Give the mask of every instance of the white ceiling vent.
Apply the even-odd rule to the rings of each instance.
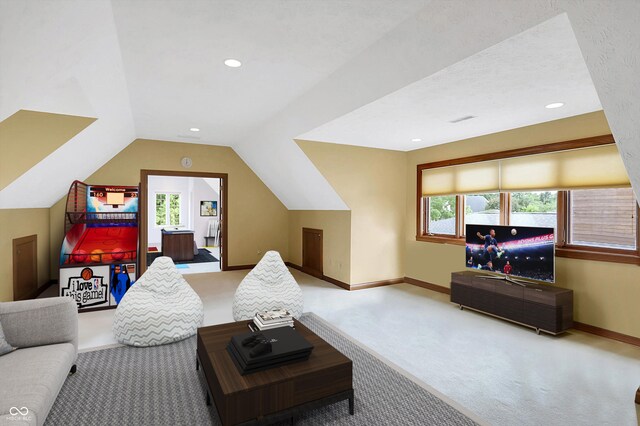
[[[178,134],[177,137],[185,139],[200,140],[201,140],[201,138],[200,136],[190,135],[182,134]]]
[[[464,116],[450,121],[450,123],[458,123],[464,121],[470,120],[471,119],[476,118],[476,116],[470,115],[466,116]]]

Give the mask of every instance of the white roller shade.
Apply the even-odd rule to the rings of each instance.
[[[437,195],[458,194],[464,194],[488,192],[496,192],[499,188],[499,165],[498,161],[488,161],[447,167],[422,170],[422,185],[423,195],[433,196]]]
[[[426,196],[481,193],[502,191],[506,192],[540,190],[563,190],[608,187],[629,187],[630,182],[615,143],[587,148],[532,155],[452,166],[427,169],[422,170],[422,193]]]
[[[630,185],[627,174],[616,146],[612,144],[595,147],[506,159],[501,161],[501,182],[500,189],[507,192],[535,190],[562,190],[607,187],[626,187]]]

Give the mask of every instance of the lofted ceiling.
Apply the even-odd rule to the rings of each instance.
[[[572,0],[514,2],[510,0],[218,0],[164,1],[92,0],[18,1],[0,0],[0,122],[23,109],[97,119],[64,143],[0,190],[0,208],[49,207],[62,197],[73,179],[84,179],[137,138],[231,146],[289,209],[347,209],[346,205],[295,143],[294,138],[404,150],[408,150],[580,114],[604,108],[635,188],[640,186],[640,173],[635,173],[640,147],[636,117],[640,114],[638,74],[640,3]],[[222,65],[226,58],[240,59],[244,66],[232,69]],[[545,103],[566,102],[565,108],[546,110]],[[454,125],[449,121],[468,115],[478,116]]]
[[[567,15],[562,14],[454,64],[444,69],[299,136],[301,139],[405,151],[536,124],[591,112],[602,109],[600,102]],[[565,107],[550,110],[544,106],[554,102],[563,102]],[[467,116],[474,118],[451,123]]]
[[[0,0],[0,122],[22,110],[36,111],[82,117],[92,117],[96,120],[60,146],[0,191],[0,208],[19,208],[50,207],[64,195],[73,180],[86,178],[135,139],[135,132],[110,1],[12,1]],[[2,145],[17,144],[25,151],[32,149],[29,143],[14,139],[2,141]]]
[[[355,55],[427,4],[427,0],[333,0],[323,1],[301,0],[165,0],[161,1],[93,0],[20,1],[0,0],[0,122],[22,109],[98,118],[95,122],[0,191],[0,208],[48,207],[64,195],[71,180],[85,178],[136,138],[145,138],[229,146],[240,133],[264,122],[311,87],[319,83]],[[310,169],[315,186],[333,201],[326,205],[342,208],[346,207],[318,172]],[[223,60],[235,57],[243,62],[243,67],[234,69],[224,66]],[[29,188],[45,186],[49,189],[31,197],[21,197]],[[192,126],[200,129],[199,133],[189,132]]]
[[[262,123],[426,4],[425,0],[363,0],[293,1],[287,0],[167,1],[147,0],[138,1],[113,0],[113,13],[121,48],[129,94],[138,137],[223,145],[229,145],[244,130]],[[244,64],[239,68],[229,68],[223,64],[227,58],[236,58]],[[198,133],[189,132],[190,127],[200,128]]]

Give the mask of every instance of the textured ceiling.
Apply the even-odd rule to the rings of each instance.
[[[98,118],[95,122],[0,191],[0,208],[49,207],[64,195],[73,180],[86,178],[137,137],[210,144],[231,145],[231,139],[246,129],[259,125],[311,87],[325,78],[351,58],[425,5],[426,0],[346,0],[310,1],[269,0],[111,1],[107,0],[17,1],[0,0],[0,122],[22,109]],[[304,167],[301,172],[313,175],[309,180],[323,193],[329,206],[346,207],[315,169]],[[244,66],[238,69],[227,68],[222,62],[231,56],[243,60]],[[48,189],[25,197],[35,187]],[[192,127],[201,128],[197,134],[187,131]]]
[[[429,76],[306,133],[298,137],[302,139],[397,150],[410,150],[582,114],[598,110],[602,107],[566,14],[562,14],[535,27],[495,45]],[[564,107],[556,109],[545,109],[545,105],[558,101],[566,103]],[[469,115],[476,118],[456,123],[450,122]]]
[[[94,122],[17,178],[0,192],[0,208],[50,207],[64,195],[73,180],[86,178],[136,138],[122,64],[120,48],[115,30],[110,1],[26,1],[0,1],[0,120],[4,120],[20,110],[28,110],[97,118]],[[29,144],[23,144],[22,149],[29,150]]]
[[[246,129],[262,123],[426,4],[425,0],[345,0],[316,1],[262,0],[222,1],[144,1],[114,0],[113,9],[138,137],[227,145]],[[244,62],[241,68],[229,68],[222,63],[229,58],[235,58]],[[189,132],[190,127],[201,128],[199,133]]]
[[[636,125],[640,110],[640,25],[640,2],[630,1],[531,0],[523,3],[506,0],[411,1],[375,0],[144,1],[72,0],[43,2],[35,0],[16,1],[0,0],[0,121],[23,109],[96,118],[96,121],[0,191],[0,208],[49,207],[63,195],[73,179],[84,179],[137,137],[201,143],[230,145],[289,209],[339,209],[348,208],[292,139],[318,131],[314,139],[407,149],[406,140],[416,137],[433,144],[598,109],[602,104],[635,188],[640,188],[640,128]],[[228,69],[220,63],[230,56],[244,61],[242,69]],[[563,100],[568,106],[552,112],[540,108],[544,103]],[[479,116],[452,128],[443,122],[466,115]],[[190,126],[203,129],[198,134],[188,134]],[[598,93],[595,97],[586,68]],[[578,60],[577,40],[584,62]]]

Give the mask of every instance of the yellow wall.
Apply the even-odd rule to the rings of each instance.
[[[49,270],[49,209],[0,209],[0,302],[13,300],[13,239],[36,234],[37,238],[38,273],[38,285],[40,286],[49,281],[50,277]]]
[[[288,253],[288,210],[230,147],[223,147],[137,139],[84,181],[90,184],[132,185],[140,183],[140,169],[165,170],[186,170],[181,167],[180,161],[183,156],[190,156],[194,162],[189,172],[211,172],[228,173],[229,185],[228,200],[229,204],[228,233],[228,266],[251,264],[257,263],[267,249],[278,250],[286,260]],[[63,235],[64,198],[51,208],[51,257],[52,273],[57,277],[58,270],[57,265],[60,247]]]
[[[231,148],[145,140],[136,140],[86,180],[90,184],[138,185],[141,169],[181,170],[180,158],[190,156],[194,163],[190,171],[229,173],[229,265],[253,264],[257,262],[265,250],[277,249],[285,259],[301,265],[301,228],[306,227],[324,229],[324,274],[333,278],[352,284],[406,276],[448,287],[451,272],[461,269],[463,247],[415,241],[416,164],[610,133],[604,113],[597,112],[575,117],[404,153],[393,151],[302,141],[298,144],[348,205],[351,211],[288,211]],[[640,338],[640,311],[637,306],[640,295],[639,266],[557,258],[557,285],[575,290],[575,320]],[[40,285],[58,274],[57,263],[62,236],[64,199],[49,209],[0,210],[0,279],[0,301],[12,300],[11,239],[38,233],[39,271]]]
[[[346,203],[351,210],[351,275],[349,284],[355,284],[383,280],[396,279],[404,276],[404,245],[403,236],[406,196],[405,192],[406,156],[405,152],[305,141],[297,141],[300,147]]]
[[[289,214],[289,261],[298,266],[302,266],[302,228],[323,229],[323,274],[327,276],[346,283],[350,283],[351,279],[351,211],[311,211],[291,210]]]
[[[416,241],[415,217],[416,169],[417,164],[491,152],[606,134],[611,133],[602,111],[579,116],[427,148],[409,152],[407,156],[407,167],[406,184],[408,196],[406,206],[406,276],[443,286],[449,287],[450,273],[462,269],[465,247]],[[634,336],[640,337],[640,310],[638,306],[640,299],[640,267],[635,265],[557,258],[556,272],[557,286],[574,289],[574,319],[581,322]]]
[[[11,116],[0,122],[0,189],[2,189],[84,129],[97,119],[92,118],[24,110],[19,110]]]

